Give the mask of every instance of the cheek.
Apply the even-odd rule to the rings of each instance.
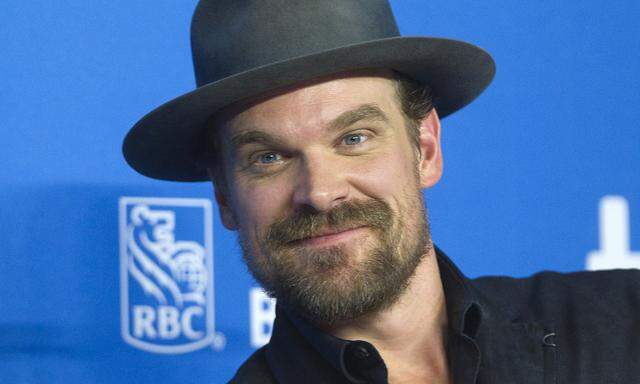
[[[253,185],[238,186],[235,190],[236,202],[234,205],[236,208],[236,218],[241,229],[252,232],[257,231],[262,231],[267,226],[276,220],[281,217],[285,199],[283,189],[275,185]]]
[[[382,197],[387,197],[390,195],[395,195],[409,187],[417,184],[416,174],[417,166],[411,152],[396,149],[370,158],[365,161],[352,172],[351,178],[355,187],[361,190],[366,194],[370,194]]]

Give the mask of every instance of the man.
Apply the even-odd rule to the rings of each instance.
[[[494,62],[484,51],[465,43],[443,39],[399,37],[387,1],[326,0],[322,2],[254,1],[200,1],[192,22],[192,43],[198,89],[170,102],[145,116],[130,132],[123,145],[126,158],[137,171],[154,178],[187,181],[212,179],[223,224],[238,233],[246,263],[254,276],[279,302],[272,340],[242,365],[232,383],[551,383],[630,383],[640,372],[635,356],[639,347],[628,335],[638,330],[637,275],[632,272],[561,275],[546,272],[528,279],[490,278],[468,281],[431,240],[421,189],[436,185],[442,173],[440,118],[458,110],[478,96],[493,78]],[[600,293],[627,299],[614,302],[601,298]]]

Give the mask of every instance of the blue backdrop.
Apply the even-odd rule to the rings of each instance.
[[[120,152],[122,138],[139,117],[162,103],[195,87],[189,45],[189,22],[196,1],[13,1],[4,2],[0,16],[0,122],[2,148],[0,162],[0,382],[25,383],[225,383],[244,359],[268,337],[273,303],[263,297],[242,263],[235,236],[221,227],[209,184],[167,183],[144,178],[127,167]],[[402,34],[448,37],[473,42],[489,51],[498,63],[494,84],[474,103],[443,121],[445,174],[438,186],[425,192],[435,240],[468,275],[499,274],[523,276],[545,269],[572,271],[588,268],[640,267],[640,23],[640,2],[629,0],[535,1],[397,0],[392,3]],[[145,279],[152,275],[161,282],[162,290],[154,291]],[[150,257],[163,267],[151,274]]]

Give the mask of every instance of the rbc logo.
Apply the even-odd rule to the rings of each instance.
[[[121,329],[124,341],[137,348],[154,353],[183,353],[193,351],[216,342],[216,336],[214,328],[212,234],[212,214],[209,199],[177,199],[122,197],[119,203],[121,306]]]

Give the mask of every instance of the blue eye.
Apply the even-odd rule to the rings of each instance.
[[[367,138],[366,136],[362,134],[348,134],[350,135],[345,136],[343,140],[343,143],[347,145],[355,145],[360,144],[368,139]]]
[[[281,160],[281,156],[278,154],[274,152],[270,152],[259,155],[256,160],[261,164],[270,164],[275,162]]]

